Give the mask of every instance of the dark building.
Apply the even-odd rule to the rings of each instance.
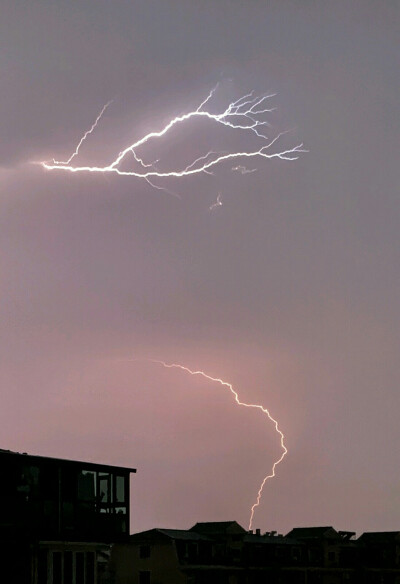
[[[369,584],[400,584],[400,531],[394,532],[369,532],[362,534],[358,540],[361,563],[365,571],[365,581]]]
[[[114,545],[112,549],[111,562],[111,570],[114,584],[153,584],[158,582],[164,584],[185,584],[192,581],[190,572],[194,566],[201,570],[203,566],[209,566],[212,561],[212,540],[206,536],[185,530],[163,529],[154,529],[132,535],[127,543]]]
[[[278,535],[273,532],[262,535],[258,530],[254,533],[249,533],[235,521],[198,523],[188,530],[155,529],[132,535],[127,543],[113,546],[112,556],[115,584],[256,584],[267,583],[293,584],[306,582],[304,570],[299,570],[299,566],[303,566],[302,560],[306,558],[305,547],[301,542]]]
[[[353,532],[336,530],[332,527],[295,528],[285,536],[271,532],[261,534],[260,529],[249,533],[234,521],[222,522],[198,523],[188,530],[154,529],[132,535],[126,543],[113,546],[111,560],[114,584],[400,584],[400,532],[365,534],[355,541]]]
[[[355,532],[341,531],[337,531],[332,527],[317,527],[295,528],[288,533],[286,537],[294,538],[301,542],[306,546],[307,552],[306,562],[308,566],[315,566],[333,572],[337,568],[352,568],[356,566],[358,559],[357,547],[352,538],[355,536]]]
[[[8,574],[7,583],[26,584],[96,584],[100,580],[102,569],[107,563],[110,544],[126,540],[129,534],[129,511],[130,475],[136,469],[21,454],[0,449],[0,523],[1,567],[3,574]]]

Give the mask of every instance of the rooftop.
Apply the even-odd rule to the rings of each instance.
[[[144,531],[133,534],[129,538],[131,542],[140,541],[148,541],[156,539],[167,539],[193,541],[210,541],[208,537],[204,535],[188,530],[173,529],[157,528],[152,529]]]
[[[135,468],[98,463],[51,457],[47,457],[38,455],[32,455],[25,453],[14,452],[10,450],[0,449],[0,457],[8,457],[12,458],[25,459],[30,462],[40,464],[40,463],[51,464],[75,465],[84,466],[87,470],[110,471],[128,471],[132,473],[137,473]]]
[[[212,535],[216,535],[234,533],[241,533],[245,534],[246,530],[242,527],[235,521],[227,521],[223,522],[199,522],[194,525],[189,531],[196,532],[204,534]]]
[[[337,531],[333,527],[329,526],[323,526],[319,527],[298,527],[291,530],[287,535],[287,536],[295,538],[304,539],[310,539],[333,538],[338,539],[340,537]]]

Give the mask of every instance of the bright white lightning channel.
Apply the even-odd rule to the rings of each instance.
[[[180,178],[203,173],[212,174],[212,170],[226,161],[242,160],[246,158],[259,159],[271,159],[276,158],[287,161],[293,161],[298,159],[300,154],[306,151],[301,143],[287,149],[279,149],[281,137],[289,132],[281,132],[271,138],[266,135],[265,131],[270,125],[265,116],[276,108],[267,107],[268,100],[275,94],[256,96],[251,92],[232,102],[222,111],[218,113],[213,113],[206,108],[210,103],[218,86],[216,86],[200,104],[197,109],[173,118],[161,129],[157,131],[152,131],[126,147],[108,164],[104,166],[95,166],[77,165],[74,160],[79,156],[81,146],[92,133],[97,126],[110,102],[103,107],[92,126],[83,135],[71,156],[66,160],[60,160],[44,161],[40,163],[45,169],[71,172],[112,173],[124,176],[130,176],[146,180],[150,185],[160,189],[164,189],[152,183],[152,179]],[[246,134],[253,133],[260,142],[260,146],[254,149],[242,150],[230,152],[216,152],[211,150],[200,156],[183,168],[173,168],[169,170],[158,170],[153,163],[147,165],[138,153],[142,145],[166,135],[175,126],[186,123],[191,119],[209,120],[217,124]],[[244,172],[245,167],[240,165],[232,168]],[[128,163],[135,165],[133,169],[125,169]],[[124,169],[120,168],[124,163]]]
[[[238,394],[230,383],[219,378],[213,377],[200,370],[195,371],[185,366],[178,364],[169,364],[163,361],[154,359],[147,359],[148,361],[159,364],[166,368],[174,368],[179,369],[188,373],[191,375],[201,376],[210,381],[218,383],[223,386],[228,388],[233,395],[236,403],[240,406],[261,410],[269,419],[273,424],[280,438],[280,444],[282,452],[280,457],[273,463],[271,472],[264,477],[261,483],[257,493],[256,499],[250,510],[249,529],[250,531],[252,528],[255,510],[260,504],[265,483],[270,479],[276,476],[276,467],[282,462],[288,451],[285,444],[285,437],[283,433],[280,429],[277,420],[273,418],[268,409],[258,404],[246,403],[241,401]]]

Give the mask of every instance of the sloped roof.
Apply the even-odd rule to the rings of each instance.
[[[292,538],[288,538],[287,536],[277,535],[272,536],[266,535],[260,535],[247,533],[244,537],[243,540],[244,543],[256,544],[267,545],[305,545],[300,542]]]
[[[156,528],[153,529],[137,533],[130,536],[129,540],[132,542],[139,542],[143,541],[148,542],[164,540],[169,539],[167,540],[205,541],[209,541],[209,538],[201,534],[187,530]]]
[[[85,461],[59,458],[36,455],[30,455],[26,453],[21,453],[3,449],[0,449],[0,457],[4,457],[5,460],[9,459],[13,460],[22,460],[28,464],[57,464],[65,466],[78,466],[85,467],[85,470],[94,470],[108,472],[116,472],[121,471],[133,473],[137,473],[135,468],[112,465],[108,464],[89,462]]]
[[[358,541],[366,543],[391,543],[400,542],[400,531],[393,531],[391,532],[366,532],[361,535],[358,539]]]
[[[286,536],[297,539],[317,539],[328,538],[341,539],[338,533],[332,526],[324,526],[320,527],[300,527],[292,529]]]
[[[202,534],[188,530],[161,529],[157,530],[171,538],[177,540],[188,540],[193,541],[195,540],[210,541],[209,538]]]
[[[197,532],[202,534],[206,534],[211,536],[216,535],[234,533],[247,533],[246,530],[235,521],[227,521],[223,522],[199,522],[194,525],[189,531],[193,532]]]

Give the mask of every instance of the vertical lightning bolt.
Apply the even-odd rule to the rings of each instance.
[[[270,474],[266,475],[263,479],[257,493],[256,499],[250,510],[249,529],[252,529],[254,514],[256,509],[260,504],[265,483],[270,479],[276,476],[276,467],[282,462],[288,451],[285,445],[285,438],[283,433],[280,429],[277,420],[273,418],[268,409],[258,404],[246,403],[241,401],[238,394],[230,383],[219,378],[216,378],[209,375],[202,371],[195,371],[183,365],[173,363],[169,364],[163,361],[154,359],[148,359],[148,361],[159,364],[166,368],[176,368],[191,374],[189,375],[201,376],[208,380],[218,383],[223,386],[228,388],[233,395],[236,403],[240,406],[261,410],[269,419],[273,423],[280,438],[280,444],[282,451],[281,455],[273,464]]]

